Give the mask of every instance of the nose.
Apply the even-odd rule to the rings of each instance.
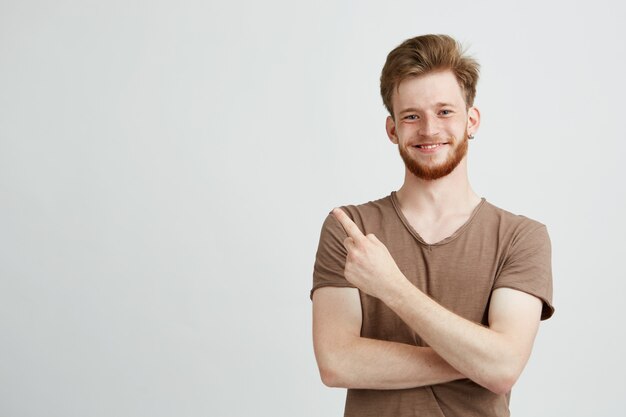
[[[433,136],[438,134],[439,132],[438,122],[437,122],[436,118],[430,115],[424,115],[420,123],[418,134],[425,136]]]

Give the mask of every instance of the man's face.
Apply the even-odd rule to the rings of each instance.
[[[389,116],[387,120],[387,131],[391,140],[398,145],[400,154],[408,170],[419,178],[426,180],[435,180],[445,176],[452,172],[466,156],[468,145],[468,133],[474,133],[478,127],[479,113],[474,107],[467,110],[462,91],[452,71],[438,71],[402,81],[392,99],[395,121]]]

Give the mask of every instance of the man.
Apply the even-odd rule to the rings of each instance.
[[[468,181],[466,151],[480,124],[480,112],[473,104],[478,76],[478,63],[464,54],[456,40],[444,35],[426,35],[407,40],[389,54],[381,75],[381,94],[389,115],[386,121],[387,136],[398,148],[406,168],[403,187],[386,197],[356,206],[351,205],[332,210],[323,224],[314,269],[312,290],[314,350],[323,382],[328,386],[348,388],[344,416],[500,416],[509,416],[510,390],[527,363],[540,321],[553,315],[550,242],[545,225],[496,207],[474,193]]]

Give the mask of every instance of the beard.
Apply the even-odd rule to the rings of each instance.
[[[467,154],[468,146],[468,136],[466,132],[462,141],[458,143],[456,139],[452,137],[448,140],[449,146],[453,146],[452,152],[442,164],[424,164],[415,159],[407,149],[401,145],[398,146],[400,155],[404,162],[406,167],[412,174],[421,179],[429,181],[441,178],[451,173],[459,164]]]

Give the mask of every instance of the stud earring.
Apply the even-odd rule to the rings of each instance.
[[[470,140],[474,139],[475,136],[473,134],[469,134],[468,137],[469,141]]]

